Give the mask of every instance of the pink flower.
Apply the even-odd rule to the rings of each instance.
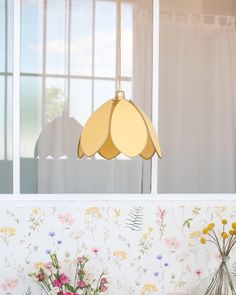
[[[94,247],[93,249],[92,247],[92,251],[96,256],[100,250],[99,248]]]
[[[79,263],[83,263],[89,260],[84,256],[80,256],[82,257],[78,257],[77,260]]]
[[[71,214],[69,213],[66,213],[62,214],[58,214],[58,216],[57,216],[60,223],[67,226],[71,226],[75,221]]]
[[[69,282],[69,280],[67,276],[63,273],[63,274],[60,275],[60,280],[61,284],[68,284]]]
[[[159,217],[161,219],[162,219],[167,215],[167,211],[166,210],[161,208],[161,207],[158,206],[157,209],[158,210],[156,214],[158,218]]]
[[[49,269],[52,267],[52,263],[51,262],[47,262],[46,264],[45,262],[45,267]]]
[[[106,278],[102,278],[100,281],[101,284],[106,284],[107,283],[107,279]]]
[[[40,273],[37,277],[38,281],[41,282],[45,280],[45,277],[44,273]]]
[[[201,269],[197,269],[194,271],[196,275],[198,275],[199,278],[202,274],[203,272]]]
[[[85,281],[81,280],[79,281],[78,282],[78,287],[82,289],[86,287],[86,285]]]
[[[168,239],[167,237],[165,240],[166,246],[173,252],[177,250],[179,248],[180,244],[176,238],[174,237]]]
[[[53,284],[55,287],[59,287],[59,289],[62,285],[59,279],[55,279],[53,283]]]
[[[102,285],[101,284],[100,288],[102,292],[106,292],[108,288],[106,287],[108,286]]]
[[[16,279],[7,278],[0,286],[1,289],[6,292],[9,292],[15,289],[19,283],[19,281],[16,277]]]

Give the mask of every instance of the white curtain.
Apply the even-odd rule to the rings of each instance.
[[[196,14],[166,13],[162,12],[160,30],[160,84],[159,129],[163,152],[163,159],[160,163],[158,176],[159,180],[159,192],[164,193],[234,193],[236,189],[236,126],[235,122],[236,110],[236,39],[235,18],[222,16],[205,16]]]

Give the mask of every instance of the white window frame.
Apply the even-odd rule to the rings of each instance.
[[[158,159],[156,155],[152,160],[151,179],[152,189],[150,194],[136,194],[132,195],[128,194],[90,194],[21,194],[20,191],[20,52],[21,4],[21,0],[14,0],[14,30],[13,71],[13,153],[13,194],[7,194],[0,195],[0,201],[11,201],[16,202],[17,205],[22,206],[22,203],[19,205],[19,201],[27,201],[41,204],[42,201],[50,202],[51,207],[55,204],[58,205],[58,200],[62,204],[69,201],[73,202],[84,201],[126,201],[130,200],[145,201],[151,201],[155,200],[164,201],[172,200],[179,201],[207,200],[216,201],[226,201],[235,200],[235,194],[227,194],[227,196],[222,194],[213,195],[201,194],[158,194]],[[159,0],[153,0],[153,62],[153,66],[152,119],[155,129],[158,130],[158,104],[159,82],[159,17],[160,13],[159,4]]]

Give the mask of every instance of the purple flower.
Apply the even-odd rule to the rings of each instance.
[[[58,245],[62,244],[62,242],[63,241],[59,240],[57,242]]]
[[[49,249],[47,249],[46,252],[46,254],[51,254],[51,250]]]
[[[56,236],[55,235],[55,232],[51,231],[50,233],[49,231],[49,236],[52,237]]]
[[[154,272],[154,276],[158,277],[159,273],[160,272]]]
[[[167,267],[170,265],[166,262],[165,264],[164,262],[164,266]]]
[[[157,258],[159,260],[161,260],[163,258],[162,255],[157,255],[156,259]]]

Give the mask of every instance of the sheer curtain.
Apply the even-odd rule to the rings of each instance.
[[[87,0],[47,0],[44,8],[27,0],[23,0],[23,17],[22,47],[23,65],[22,77],[26,80],[30,76],[26,56],[26,51],[28,56],[43,59],[44,68],[38,70],[43,81],[38,88],[33,84],[22,85],[22,159],[21,163],[23,192],[54,193],[150,193],[150,161],[143,161],[140,157],[131,160],[121,156],[111,161],[106,161],[97,156],[90,159],[77,160],[77,147],[81,130],[87,120],[93,111],[106,101],[114,97],[117,80],[117,70],[116,66],[117,50],[116,36],[117,30],[117,1]],[[151,114],[152,64],[152,1],[123,1],[122,11],[123,19],[122,35],[123,85],[127,99],[131,98],[150,115]],[[29,26],[37,31],[40,50],[32,51],[35,46],[33,37],[29,38]],[[34,104],[34,117],[30,114],[31,110],[23,103],[27,96],[29,101],[37,100]],[[37,93],[32,96],[24,92],[24,89],[36,89]],[[65,59],[65,39],[68,43],[68,53]],[[33,13],[37,15],[37,19],[30,17]],[[67,20],[64,12],[68,9]],[[38,21],[34,26],[29,22],[34,22]],[[34,152],[37,159],[33,160]],[[41,51],[46,48],[45,52]]]
[[[236,189],[236,126],[235,122],[236,110],[236,38],[235,17],[229,16],[207,16],[196,14],[162,12],[160,28],[160,84],[159,131],[164,153],[164,157],[159,166],[159,192],[164,193],[234,193]]]

